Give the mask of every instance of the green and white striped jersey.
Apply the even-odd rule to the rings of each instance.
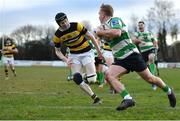
[[[135,36],[136,37],[142,41],[142,43],[138,44],[140,51],[143,52],[147,51],[154,48],[153,44],[154,40],[155,42],[156,40],[152,33],[148,31],[144,32],[137,32],[134,34]]]
[[[113,17],[109,19],[105,24],[108,28],[117,29],[121,29],[122,31],[122,33],[120,37],[114,38],[112,39],[114,40],[106,41],[109,43],[111,50],[112,48],[113,55],[115,58],[120,59],[120,60],[125,58],[131,54],[135,52],[138,53],[139,53],[139,52],[135,44],[133,44],[128,32],[127,28],[123,21],[122,22],[121,18],[115,17]]]

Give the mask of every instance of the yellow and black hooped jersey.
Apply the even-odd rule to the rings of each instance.
[[[74,22],[73,22],[71,23],[70,24],[70,28],[64,31],[62,31],[58,29],[55,33],[53,40],[53,41],[55,45],[55,47],[60,47],[62,43],[63,44],[64,44],[69,48],[70,52],[71,53],[76,54],[85,53],[83,52],[87,52],[92,49],[91,48],[91,47],[87,40],[87,37],[86,39],[85,35],[87,31],[87,30],[82,24]]]
[[[102,48],[105,50],[112,51],[108,43],[105,42],[105,44],[104,42]]]
[[[9,39],[7,43],[6,40],[4,46],[3,50],[4,54],[3,55],[7,57],[12,57],[13,55],[12,51],[8,51],[11,50],[12,50],[16,48],[16,45],[11,41]]]

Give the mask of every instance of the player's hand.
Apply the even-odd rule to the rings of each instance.
[[[100,26],[98,26],[94,31],[95,34],[100,38],[102,38],[101,31],[103,31],[103,28]]]
[[[102,60],[106,60],[105,59],[101,52],[98,53],[98,58]]]
[[[69,68],[70,67],[72,66],[72,59],[70,59],[68,58],[66,62]]]

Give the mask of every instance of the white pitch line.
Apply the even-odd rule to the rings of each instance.
[[[62,92],[29,92],[31,91],[28,92],[24,91],[26,92],[21,91],[23,92],[19,91],[14,91],[12,92],[8,91],[10,92],[5,92],[1,91],[0,94],[16,94],[31,95],[60,95],[65,93],[67,92],[60,93]],[[145,95],[143,96],[152,95],[153,97],[153,94],[139,93],[133,93],[130,95],[141,95],[139,96],[143,95],[141,96]],[[102,93],[97,94],[101,96],[106,95],[112,95],[115,96],[119,94],[110,94],[107,92],[108,93],[104,92]],[[158,95],[162,96],[163,95],[167,95],[164,93],[159,93]],[[175,93],[176,96],[180,96],[180,93]],[[69,91],[68,89],[67,91]]]

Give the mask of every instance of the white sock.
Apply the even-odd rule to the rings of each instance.
[[[169,88],[167,94],[170,95],[172,91],[171,88]]]
[[[89,96],[91,96],[95,93],[91,90],[90,86],[83,81],[80,85],[79,85],[82,90],[86,92]]]
[[[132,98],[129,94],[125,96],[124,99],[132,99]]]

